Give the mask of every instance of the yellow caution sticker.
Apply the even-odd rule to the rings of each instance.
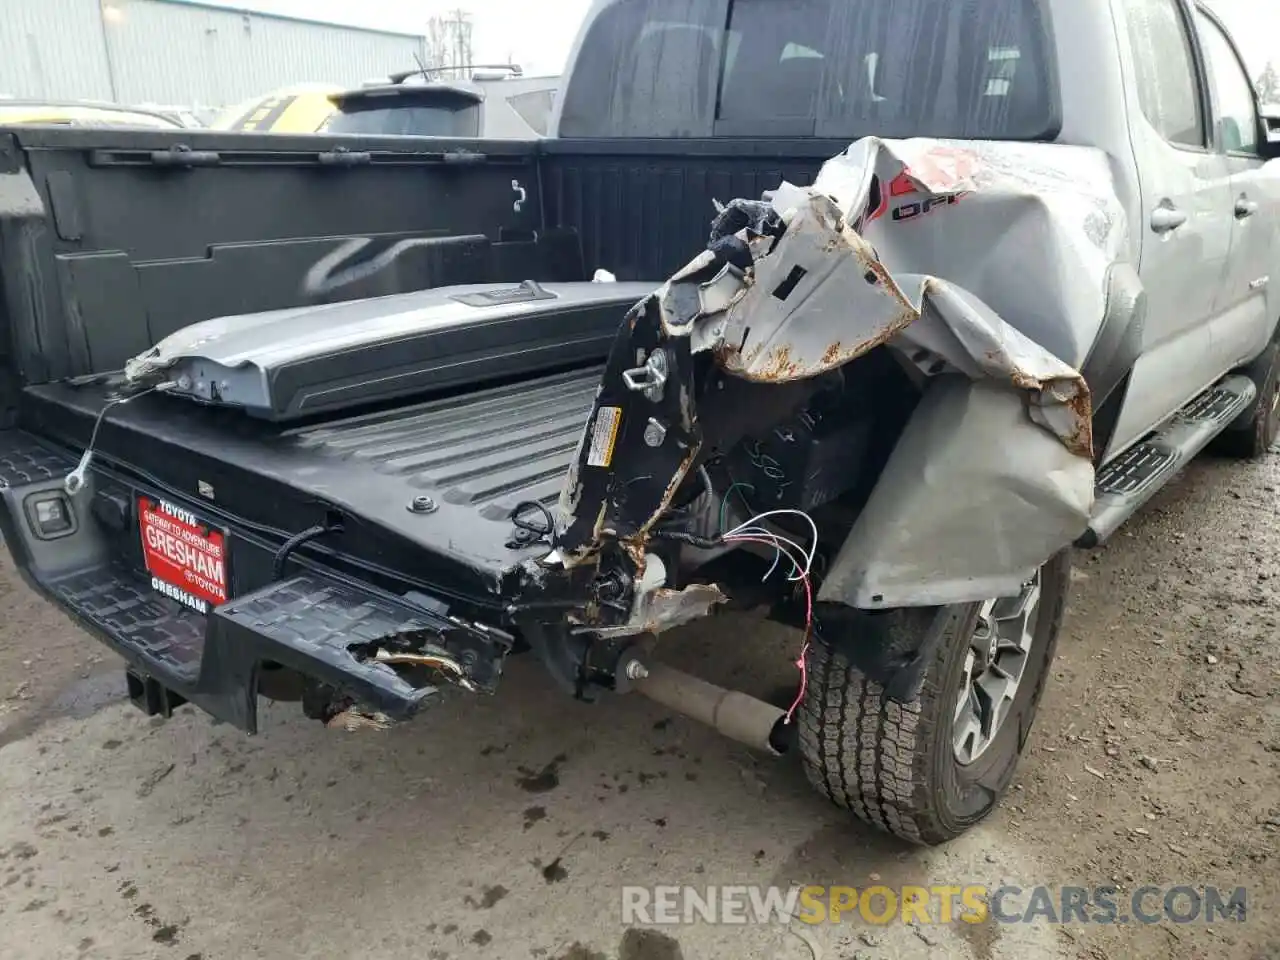
[[[592,432],[590,448],[588,454],[587,466],[608,468],[611,464],[622,418],[622,408],[614,406],[603,406],[598,409]]]

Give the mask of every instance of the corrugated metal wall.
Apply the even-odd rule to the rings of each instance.
[[[223,106],[290,84],[315,81],[350,86],[414,65],[414,57],[426,55],[422,38],[286,19],[173,0],[0,0],[0,94],[31,97],[113,99],[123,103]]]
[[[0,95],[49,99],[68,99],[75,98],[112,100],[112,92],[98,0],[0,0]]]

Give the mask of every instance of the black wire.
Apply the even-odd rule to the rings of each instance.
[[[276,552],[273,559],[273,581],[282,579],[284,572],[284,568],[291,554],[302,545],[321,536],[333,532],[337,532],[342,529],[340,525],[333,526],[324,524],[318,524],[302,531],[289,538]]]
[[[702,549],[715,549],[723,544],[723,538],[711,538],[699,536],[685,531],[658,528],[653,531],[651,536],[655,539],[672,541],[690,545]]]
[[[550,510],[543,503],[536,501],[522,501],[515,506],[511,512],[509,519],[517,529],[525,530],[535,536],[527,543],[532,544],[545,538],[549,538],[554,530],[554,519]],[[535,510],[540,512],[545,522],[545,527],[538,527],[522,516],[530,510]]]

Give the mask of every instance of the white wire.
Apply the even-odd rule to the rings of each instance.
[[[742,531],[745,527],[758,525],[760,521],[772,516],[791,515],[802,517],[809,525],[812,532],[812,545],[809,551],[804,551],[809,558],[811,564],[816,551],[818,532],[816,524],[808,514],[802,511],[793,509],[777,509],[762,513],[752,517],[739,526],[727,532],[724,536],[729,536]]]
[[[804,576],[802,565],[795,555],[788,549],[784,549],[771,535],[763,534],[739,534],[732,537],[727,537],[724,542],[732,544],[737,543],[758,543],[766,547],[772,546],[774,550],[773,561],[769,568],[761,578],[762,582],[767,580],[777,568],[784,554],[793,567],[793,573],[787,577],[789,581],[803,580]],[[799,555],[803,560],[803,551]]]
[[[766,528],[760,527],[744,527],[724,536],[724,540],[731,542],[738,538],[748,537],[772,543],[775,549],[774,562],[762,579],[767,579],[774,571],[782,555],[786,555],[793,565],[793,573],[787,578],[792,581],[798,581],[809,575],[811,562],[805,549],[793,540]],[[797,558],[797,554],[805,560],[803,564]],[[783,544],[792,549],[783,549]]]
[[[804,569],[807,575],[815,558],[818,541],[818,530],[816,524],[808,514],[802,511],[793,509],[778,509],[765,512],[752,517],[739,526],[725,533],[723,537],[727,538],[742,532],[745,528],[757,526],[760,521],[772,516],[791,515],[802,517],[809,525],[812,532],[811,547],[806,551],[793,541],[789,541],[804,553],[808,561]]]
[[[63,488],[68,496],[75,497],[86,485],[88,471],[94,458],[94,450],[98,435],[108,412],[115,407],[124,405],[132,400],[154,392],[161,392],[174,388],[175,382],[167,381],[153,386],[134,394],[119,396],[106,400],[95,420],[88,443],[76,467],[64,477]]]
[[[797,570],[808,571],[809,566],[807,552],[803,547],[791,538],[764,527],[748,527],[726,536],[726,540],[731,537],[748,536],[768,540],[781,552],[783,543],[794,550],[804,562],[798,561],[790,550],[785,551]]]

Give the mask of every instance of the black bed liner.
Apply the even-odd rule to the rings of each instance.
[[[591,368],[322,424],[285,430],[227,411],[202,408],[184,400],[153,394],[110,408],[99,431],[94,462],[125,482],[178,500],[219,522],[278,542],[338,512],[348,521],[343,535],[306,549],[338,552],[352,562],[376,565],[400,579],[479,606],[497,605],[504,584],[538,548],[510,549],[512,509],[523,501],[553,504],[592,404],[600,370]],[[108,395],[105,387],[53,384],[27,388],[23,398],[23,420],[30,430],[78,450],[85,446]],[[418,496],[429,496],[437,506],[431,513],[413,513],[408,506]],[[233,546],[233,593],[259,584],[238,582]],[[200,496],[201,484],[214,496]]]

